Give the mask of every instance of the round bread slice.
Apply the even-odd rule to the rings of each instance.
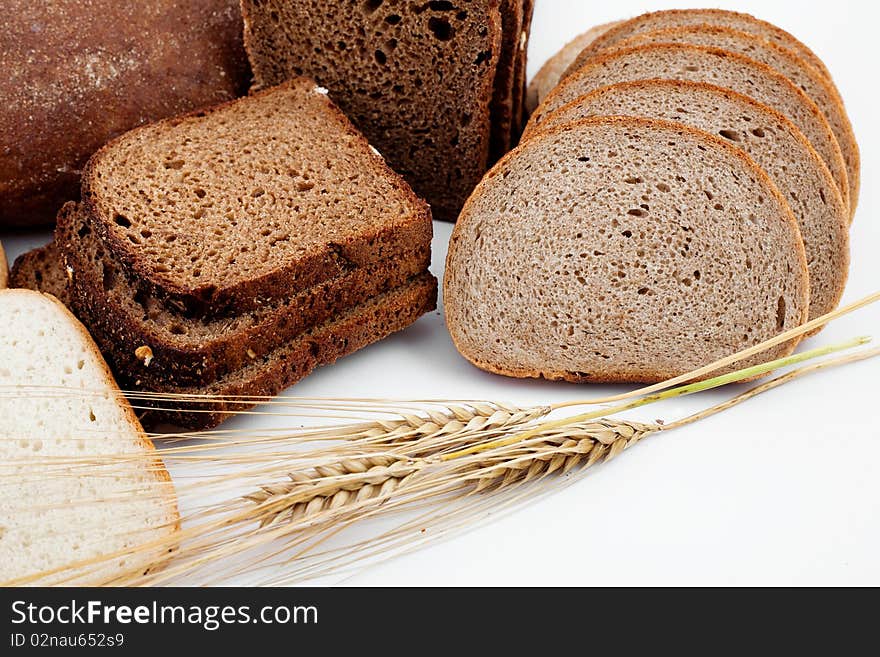
[[[839,92],[833,83],[813,66],[795,52],[741,31],[715,26],[690,26],[653,31],[634,36],[620,42],[608,50],[613,50],[658,43],[681,43],[722,48],[742,54],[769,66],[784,75],[807,94],[817,105],[825,116],[841,148],[850,184],[851,214],[854,214],[858,199],[861,169],[859,148],[852,125]]]
[[[731,28],[749,33],[793,51],[797,53],[817,69],[826,77],[830,79],[831,75],[824,63],[810,48],[788,32],[770,23],[744,13],[715,9],[685,9],[683,10],[664,10],[644,14],[620,23],[597,38],[578,55],[565,72],[563,77],[575,72],[592,56],[600,51],[636,34],[661,29],[694,25],[713,25]]]
[[[746,155],[723,140],[681,124],[634,117],[601,117],[578,121],[541,134],[522,144],[493,168],[468,201],[451,239],[444,288],[447,323],[455,345],[466,358],[484,370],[510,376],[597,382],[655,382],[686,373],[804,323],[809,312],[809,280],[801,236],[790,208],[765,173]],[[791,341],[740,363],[744,366],[791,354],[796,344]]]
[[[797,219],[804,243],[810,275],[811,293],[810,320],[828,313],[837,307],[844,292],[849,270],[849,213],[828,169],[800,131],[780,113],[746,96],[710,84],[668,80],[643,80],[604,87],[567,104],[546,117],[538,133],[588,117],[626,115],[669,120],[685,124],[723,138],[746,153],[769,175],[788,202]]]
[[[618,21],[595,26],[571,40],[549,59],[545,63],[528,85],[526,100],[526,107],[529,114],[533,112],[548,94],[558,83],[563,73],[583,49],[590,45],[596,38],[612,27],[618,24]]]
[[[530,129],[539,124],[546,114],[595,89],[612,84],[643,79],[673,79],[712,83],[746,95],[781,112],[801,130],[828,166],[848,205],[850,201],[850,186],[841,150],[827,120],[814,102],[788,79],[768,66],[743,55],[722,49],[682,44],[654,44],[605,53],[593,59],[575,74],[562,81],[549,95],[530,119]]]
[[[171,479],[85,328],[56,299],[28,290],[0,291],[0,311],[4,324],[0,336],[0,581],[6,585],[39,584],[96,585],[110,583],[121,574],[141,573],[163,563],[168,558],[167,544],[179,527],[177,499]]]

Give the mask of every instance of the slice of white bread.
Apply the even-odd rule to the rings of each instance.
[[[651,30],[694,25],[715,25],[732,28],[749,33],[793,51],[797,53],[827,77],[832,78],[823,61],[807,46],[792,35],[777,26],[744,13],[715,9],[685,9],[681,10],[663,10],[644,14],[619,23],[599,36],[577,56],[562,77],[572,73],[582,66],[588,58],[630,36]]]
[[[529,123],[529,129],[540,123],[546,114],[577,98],[598,88],[612,84],[642,79],[673,79],[712,83],[748,96],[781,112],[801,130],[829,167],[848,205],[850,201],[850,186],[842,152],[827,120],[815,103],[786,77],[766,65],[743,55],[722,49],[682,44],[654,44],[603,53],[593,58],[574,74],[564,79],[545,100],[532,116]]]
[[[788,202],[797,218],[805,246],[810,273],[811,293],[811,319],[828,313],[837,307],[844,291],[849,272],[849,211],[826,166],[800,131],[780,113],[750,98],[726,89],[703,83],[668,80],[641,80],[603,87],[566,105],[547,116],[540,125],[545,130],[592,116],[628,115],[676,121],[721,137],[748,154],[769,175]]]
[[[549,58],[527,86],[526,105],[527,112],[531,114],[558,83],[563,73],[579,54],[598,37],[612,27],[618,24],[616,21],[595,26],[571,40],[555,54]]]
[[[447,324],[457,349],[471,362],[487,371],[513,376],[596,382],[655,382],[685,373],[805,323],[809,308],[809,280],[801,236],[790,208],[765,173],[746,155],[721,139],[676,123],[630,117],[601,117],[578,121],[541,134],[522,144],[493,168],[469,200],[454,231],[450,245],[444,287]],[[790,354],[796,345],[790,341],[744,362],[742,366]]]
[[[9,276],[9,270],[6,255],[1,241],[0,243],[0,290],[4,289],[8,286]]]
[[[0,291],[0,507],[0,583],[95,585],[111,582],[117,574],[139,569],[148,570],[165,560],[168,549],[130,553],[134,548],[174,534],[179,524],[176,495],[168,474],[129,405],[122,396],[94,343],[80,323],[53,297],[26,290]],[[131,460],[97,463],[102,457],[131,455]],[[85,565],[103,555],[114,555],[111,560]]]
[[[826,118],[839,144],[846,164],[850,187],[851,205],[853,214],[858,201],[861,161],[859,148],[852,125],[839,92],[831,80],[795,52],[745,32],[717,26],[689,26],[647,32],[625,39],[610,49],[620,49],[657,43],[681,43],[722,48],[742,54],[769,66],[785,76],[801,89],[815,102]]]

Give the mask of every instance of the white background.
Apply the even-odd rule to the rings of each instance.
[[[343,581],[352,585],[880,585],[880,400],[878,396],[879,360],[806,378],[711,420],[648,441],[559,493],[444,542],[369,569]],[[845,99],[861,145],[863,161],[861,202],[853,229],[853,265],[846,300],[851,301],[880,289],[880,235],[876,181],[880,167],[880,135],[876,116],[880,102],[876,82],[878,12],[871,2],[763,1],[717,2],[717,6],[749,12],[780,25],[807,43],[827,62]],[[299,396],[476,398],[532,404],[604,395],[616,389],[504,379],[473,369],[453,350],[439,311],[424,318],[411,329],[314,374],[294,389]],[[703,5],[664,2],[537,0],[529,67],[531,74],[566,41],[592,25],[656,9]],[[865,334],[880,334],[880,308],[874,307],[840,321],[805,345],[814,346]],[[634,417],[671,419],[725,397],[721,394],[676,402]],[[1,235],[10,257],[48,239],[48,234]],[[450,227],[436,224],[434,272],[441,277]]]

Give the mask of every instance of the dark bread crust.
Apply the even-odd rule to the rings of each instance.
[[[198,122],[205,117],[221,114],[228,108],[277,93],[314,93],[315,85],[310,79],[298,78],[250,96],[136,129],[107,144],[90,159],[83,173],[82,188],[83,207],[95,231],[129,278],[141,281],[150,294],[195,316],[211,317],[254,310],[269,301],[301,292],[337,276],[348,266],[362,266],[429,242],[432,236],[431,210],[415,195],[405,181],[372,152],[370,145],[338,108],[321,94],[314,94],[322,99],[321,111],[326,113],[328,125],[339,131],[332,136],[344,141],[364,155],[363,165],[378,173],[411,209],[411,214],[374,230],[350,231],[334,240],[295,259],[280,263],[273,269],[257,276],[244,271],[222,281],[199,283],[175,278],[174,272],[161,272],[142,256],[142,250],[128,239],[126,231],[116,224],[100,191],[102,161],[128,141],[138,139],[143,134],[156,134],[167,128]]]
[[[402,173],[418,194],[429,200],[435,219],[454,221],[468,195],[489,166],[492,117],[490,113],[503,36],[500,0],[434,1],[386,0],[382,2],[323,3],[318,0],[242,0],[246,47],[258,86],[270,86],[296,75],[309,75],[330,90],[333,99],[383,154],[394,169]]]
[[[437,281],[430,273],[423,273],[402,286],[373,298],[292,340],[262,359],[206,387],[182,387],[171,385],[146,388],[125,373],[117,372],[120,384],[129,389],[181,395],[208,395],[232,398],[205,402],[155,402],[149,405],[161,407],[147,412],[140,418],[145,426],[153,427],[160,424],[170,424],[196,430],[213,428],[234,414],[255,406],[259,400],[236,400],[236,398],[273,397],[311,373],[318,366],[332,364],[337,360],[405,328],[436,307]],[[99,302],[87,309],[80,309],[79,313],[90,327],[95,339],[113,361],[115,346],[112,330],[104,321],[106,309]]]
[[[0,107],[0,226],[34,226],[51,224],[62,202],[79,196],[80,170],[89,156],[109,139],[136,126],[233,98],[245,91],[249,72],[242,42],[242,23],[237,0],[201,0],[193,3],[176,0],[141,0],[133,3],[116,0],[55,0],[49,3],[26,0],[7,0],[0,15],[0,50],[4,58],[4,73],[0,85],[0,96],[5,100]]]
[[[428,268],[430,261],[430,245],[426,243],[410,252],[395,254],[386,261],[368,266],[348,269],[339,276],[282,301],[269,304],[248,315],[248,322],[237,321],[233,330],[231,317],[207,321],[162,309],[169,319],[164,322],[151,321],[150,314],[157,306],[138,292],[138,287],[125,279],[94,235],[87,232],[88,225],[77,211],[75,203],[68,203],[59,214],[56,243],[64,262],[55,266],[63,270],[65,265],[72,270],[70,294],[77,309],[97,302],[110,319],[107,325],[115,345],[114,369],[127,373],[128,378],[141,381],[145,386],[200,385],[216,380],[261,358],[309,328],[324,322],[367,299],[397,287]],[[151,348],[152,356],[148,364],[135,351],[144,346]],[[186,332],[190,337],[183,339],[171,331]]]

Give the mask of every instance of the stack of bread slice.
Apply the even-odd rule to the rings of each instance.
[[[83,174],[82,203],[66,205],[59,214],[54,247],[25,256],[15,269],[15,281],[52,291],[68,277],[70,304],[95,337],[124,388],[170,394],[170,406],[182,396],[208,396],[213,400],[187,412],[156,413],[150,418],[195,428],[214,426],[236,407],[235,398],[275,395],[316,368],[404,328],[435,306],[436,282],[428,271],[432,230],[430,211],[313,82],[301,77],[232,103],[137,129],[110,143],[91,159]],[[45,263],[57,264],[47,273]]]
[[[298,75],[308,75],[330,90],[331,97],[422,197],[427,198],[436,219],[454,221],[465,200],[490,165],[514,145],[522,128],[526,74],[526,57],[534,0],[487,0],[406,2],[375,0],[360,2],[315,0],[242,0],[245,45],[257,85],[272,86]]]
[[[449,326],[459,350],[480,367],[505,374],[597,381],[652,381],[683,373],[830,312],[840,303],[849,272],[849,230],[859,189],[859,150],[842,100],[824,65],[806,46],[781,29],[744,14],[714,10],[661,11],[591,30],[578,41],[587,45],[576,55],[571,44],[558,53],[531,92],[536,104],[519,147],[493,169],[469,201],[454,234],[447,267],[445,302]],[[796,344],[789,342],[777,354],[793,350]]]

